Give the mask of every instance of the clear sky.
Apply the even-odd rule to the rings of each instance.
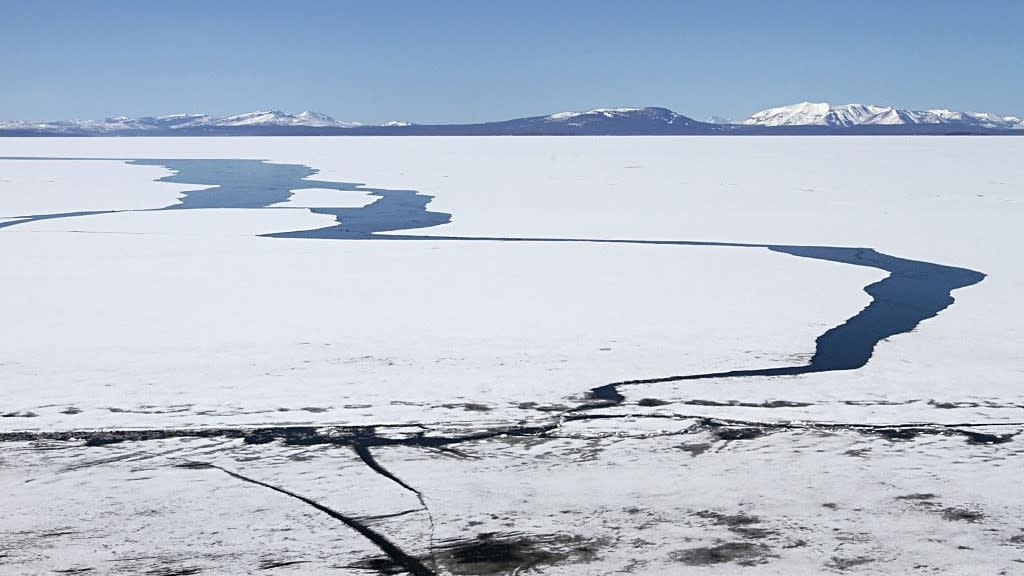
[[[668,107],[699,120],[714,114],[739,119],[763,108],[806,100],[884,104],[916,109],[936,107],[1024,115],[1024,0],[690,0],[361,0],[280,1],[244,0],[0,0],[0,119],[63,119],[193,112],[228,114],[264,109],[323,111],[339,119],[363,121],[470,122],[602,107],[651,105]]]

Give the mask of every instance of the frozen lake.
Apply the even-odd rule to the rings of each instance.
[[[0,524],[0,566],[28,573],[89,568],[100,573],[247,573],[258,568],[284,573],[553,574],[742,570],[752,573],[889,573],[921,566],[960,573],[1011,573],[1024,557],[1020,432],[1024,427],[1024,355],[1019,350],[1024,275],[1006,250],[1021,243],[1024,142],[1011,138],[612,138],[224,138],[0,139],[0,280],[4,284],[0,415],[0,496],[10,512]]]

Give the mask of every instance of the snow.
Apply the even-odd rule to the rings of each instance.
[[[255,444],[229,438],[177,438],[96,446],[77,441],[0,442],[0,562],[20,574],[82,568],[124,573],[185,570],[243,574],[286,560],[297,574],[336,573],[382,553],[350,529],[300,502],[212,469],[177,467],[186,462],[206,462],[290,489],[363,520],[427,563],[433,551],[439,574],[485,572],[459,564],[452,547],[491,532],[496,539],[530,541],[547,553],[530,574],[663,574],[683,571],[762,574],[889,573],[921,569],[960,574],[1012,573],[1021,558],[1019,477],[1024,274],[1013,251],[1021,242],[1024,141],[1010,138],[884,137],[423,138],[0,139],[0,156],[105,157],[106,161],[0,160],[0,222],[39,212],[156,208],[174,204],[185,186],[157,181],[167,170],[124,163],[125,158],[255,158],[319,168],[311,180],[353,182],[432,195],[429,209],[453,214],[451,224],[407,232],[437,239],[344,241],[268,238],[258,234],[323,227],[333,221],[306,208],[362,205],[373,199],[358,191],[304,190],[272,209],[139,211],[33,222],[0,229],[0,318],[1,432],[294,424],[404,424],[390,435],[466,433],[524,421],[552,425],[546,432],[453,443],[451,452],[403,446],[373,446],[378,463],[422,493],[429,517],[415,494],[378,474],[342,445]],[[813,351],[815,337],[860,310],[883,272],[751,248],[448,240],[446,236],[680,240],[872,247],[886,254],[970,268],[989,275],[982,283],[954,292],[956,303],[913,331],[880,343],[867,367],[847,372],[623,386],[624,404],[590,413],[602,420],[569,420],[587,388],[617,380],[800,363]],[[883,425],[928,423],[918,437],[892,439],[877,431],[821,426],[830,422]],[[702,418],[734,419],[757,434],[733,440]],[[1018,435],[1000,444],[970,439],[963,430]]]
[[[135,118],[120,116],[97,120],[48,121],[0,121],[0,130],[20,130],[73,135],[132,135],[163,136],[181,134],[203,134],[206,129],[272,127],[343,128],[369,126],[358,122],[339,121],[324,113],[309,111],[293,114],[277,110],[267,110],[222,117],[200,114],[181,114]],[[915,111],[886,106],[851,104],[837,106],[826,103],[803,102],[796,104],[772,108],[758,112],[740,123],[748,125],[769,126],[794,126],[803,125],[845,128],[861,125],[949,124],[994,129],[1011,129],[1024,128],[1024,118],[981,112],[957,112],[941,109]],[[560,126],[582,126],[589,122],[606,123],[611,120],[619,123],[621,129],[629,126],[628,121],[652,122],[654,126],[632,127],[642,133],[651,133],[660,124],[692,126],[693,120],[665,108],[651,107],[620,107],[616,108],[598,108],[586,111],[567,111],[544,116],[516,119],[510,122],[533,124],[533,130],[551,129],[545,123],[554,123],[556,129]],[[406,121],[388,121],[380,127],[404,127],[414,125]],[[713,115],[708,122],[712,124],[733,124],[731,120]],[[461,125],[446,125],[453,130]]]
[[[728,369],[737,350],[752,350],[768,365],[785,365],[793,352],[807,352],[822,324],[836,324],[868,302],[858,287],[879,279],[879,273],[825,263],[806,263],[778,254],[733,249],[430,242],[343,242],[254,238],[256,234],[327,226],[330,219],[296,210],[203,210],[109,215],[41,222],[5,230],[0,256],[13,267],[0,274],[9,296],[0,312],[21,330],[4,341],[5,399],[0,411],[36,413],[36,418],[3,421],[7,427],[231,425],[267,422],[374,422],[448,418],[452,403],[470,402],[490,406],[489,417],[515,417],[521,401],[560,404],[596,385],[644,374]],[[789,293],[807,288],[836,298],[811,304],[786,298]],[[758,291],[751,294],[744,280],[752,273],[762,278]],[[691,343],[717,333],[715,344],[694,350]],[[777,334],[779,324],[793,325],[785,336]],[[70,417],[62,412],[70,405],[82,411]]]
[[[617,116],[621,116],[628,115],[649,110],[649,108],[621,107],[619,108],[600,108],[582,112],[562,112],[549,115],[548,118],[552,120],[565,120],[588,115],[599,115],[608,118],[613,118]]]
[[[198,187],[167,183],[152,183],[157,179],[172,174],[168,169],[152,166],[127,167],[123,160],[96,161],[78,160],[1,160],[3,167],[0,183],[0,213],[4,216],[20,216],[64,212],[159,208],[176,203],[181,191]],[[122,173],[126,170],[137,175],[138,181],[150,184],[137,188],[127,186]]]
[[[304,574],[360,573],[359,562],[382,557],[381,552],[333,519],[278,493],[237,480],[214,468],[180,468],[188,462],[209,463],[263,482],[285,487],[333,509],[362,519],[406,551],[437,563],[439,574],[488,573],[461,564],[451,548],[489,533],[492,540],[529,543],[540,560],[529,573],[569,575],[606,574],[734,573],[783,575],[841,572],[876,575],[912,572],[926,566],[939,574],[1013,574],[1020,555],[1018,456],[1003,446],[966,446],[961,438],[939,436],[919,441],[894,441],[848,432],[787,431],[728,443],[681,420],[648,435],[605,436],[581,425],[544,439],[507,437],[458,444],[458,456],[398,446],[373,449],[377,461],[427,496],[428,517],[412,493],[368,470],[351,451],[332,446],[249,445],[239,440],[165,440],[91,448],[73,444],[41,449],[22,442],[5,452],[20,465],[0,468],[0,494],[7,495],[0,541],[8,568],[22,574],[101,566],[112,572],[136,573],[193,569],[222,574],[249,574],[281,562],[301,562],[277,571]],[[741,554],[736,559],[699,552],[726,543]],[[621,429],[644,425],[643,418],[620,421]],[[503,572],[510,573],[524,560],[513,557]]]
[[[1021,119],[1010,116],[1005,117],[990,113],[956,112],[939,109],[923,111],[916,111],[900,109],[894,107],[858,104],[834,105],[823,103],[802,102],[797,104],[767,109],[756,113],[742,122],[747,125],[774,126],[797,126],[802,125],[844,127],[863,125],[943,124],[955,123],[988,128],[1021,128],[1024,124]]]
[[[322,127],[326,126],[337,127],[351,126],[351,123],[340,122],[325,114],[314,112],[305,112],[295,115],[275,110],[269,111],[259,111],[210,120],[205,120],[200,123],[189,124],[188,128],[201,125],[207,126],[309,126]]]
[[[7,332],[5,380],[23,392],[5,401],[4,411],[35,411],[39,418],[4,420],[3,426],[40,428],[118,422],[104,407],[135,408],[144,404],[195,404],[173,420],[199,424],[202,409],[218,409],[217,423],[296,419],[296,414],[244,417],[246,411],[318,404],[332,410],[298,415],[300,421],[365,421],[406,417],[418,409],[387,404],[393,398],[438,406],[452,396],[503,406],[533,394],[555,404],[599,384],[623,378],[781,365],[812,351],[815,336],[853,314],[867,302],[861,287],[880,278],[879,272],[762,251],[714,248],[460,243],[363,243],[255,238],[253,234],[319,227],[330,220],[298,209],[255,212],[122,214],[37,222],[1,230],[5,285],[12,287],[3,315],[23,330]],[[927,401],[1010,404],[1024,401],[1012,385],[1024,366],[1017,348],[1023,318],[1016,300],[1024,281],[1013,261],[991,247],[1016,245],[1023,169],[1011,160],[1023,151],[1014,139],[914,138],[885,139],[755,138],[461,138],[42,140],[0,140],[3,154],[59,156],[246,157],[305,163],[321,170],[315,179],[366,182],[369,186],[422,191],[435,197],[429,209],[453,214],[453,223],[415,232],[430,236],[610,238],[868,246],[890,254],[976,269],[990,278],[955,294],[958,303],[912,333],[884,342],[864,370],[789,378],[653,386],[630,395],[671,393],[699,399],[814,400],[803,416],[887,420],[907,411],[930,420],[975,417],[980,409],[937,410]],[[6,218],[26,212],[110,208],[123,197],[142,207],[173,203],[180,186],[152,182],[159,168],[107,163],[37,161],[34,191],[45,191],[43,179],[59,180],[66,189],[109,190],[112,201],[27,194],[28,175],[0,184]],[[365,202],[358,194],[309,191],[291,200],[296,207]],[[843,402],[879,399],[917,401],[901,411],[888,405],[852,408]],[[96,335],[93,328],[112,312],[128,331]],[[178,387],[174,379],[219,381],[216,392]],[[73,299],[78,305],[47,309],[33,294]],[[72,418],[60,413],[59,400],[94,407]],[[208,349],[220,350],[219,362],[197,364],[188,360]],[[305,381],[282,391],[275,383],[299,369]],[[160,351],[151,358],[126,353],[131,341]],[[30,169],[31,162],[3,161],[6,174]],[[749,270],[757,270],[758,292],[747,291]],[[170,415],[151,415],[138,421],[162,425]],[[360,399],[365,382],[372,382],[374,400]],[[344,343],[345,354],[323,351],[327,344]],[[80,393],[62,397],[72,376]],[[325,383],[342,380],[342,399]],[[355,415],[342,405],[373,405]],[[167,329],[137,340],[153,324]],[[88,291],[60,297],[71,284]],[[62,359],[51,358],[54,347],[67,347]],[[192,342],[192,326],[201,326],[202,338]],[[1005,408],[981,411],[1005,419]]]
[[[310,188],[295,191],[287,201],[275,204],[272,207],[289,208],[307,208],[326,207],[331,208],[350,207],[355,208],[365,206],[374,202],[378,198],[359,191],[346,191],[327,189]]]
[[[172,129],[187,126],[198,126],[209,122],[213,119],[207,115],[197,114],[176,114],[164,116],[132,118],[125,116],[112,117],[101,120],[78,120],[49,122],[31,121],[18,121],[0,122],[0,128],[5,129],[38,130],[49,130],[66,133],[88,132],[101,134],[122,131],[150,131],[165,128]]]
[[[818,103],[804,102],[795,105],[773,108],[756,113],[742,123],[749,125],[782,126],[787,125],[813,125],[846,127],[863,124],[900,124],[904,123],[895,109],[870,105],[852,104],[833,106],[827,103]]]
[[[101,134],[127,130],[144,133],[168,129],[189,129],[207,127],[278,126],[341,127],[359,126],[361,123],[339,121],[324,113],[309,111],[293,114],[276,110],[252,112],[224,117],[219,117],[202,114],[179,114],[133,118],[122,116],[113,117],[102,120],[79,120],[50,122],[28,121],[16,121],[0,122],[0,129],[21,130],[52,130],[65,133],[92,132]]]

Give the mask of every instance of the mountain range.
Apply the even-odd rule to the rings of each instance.
[[[804,102],[797,104],[759,111],[741,123],[745,125],[770,126],[825,126],[841,128],[869,125],[906,125],[939,124],[1001,129],[1024,129],[1024,119],[1011,116],[1001,116],[989,113],[958,112],[942,109],[916,111],[872,105],[852,104],[835,106],[825,103]]]
[[[856,104],[838,105],[805,102],[761,111],[738,123],[715,117],[706,123],[660,107],[603,108],[582,112],[563,112],[547,115],[473,124],[417,124],[395,120],[378,126],[339,121],[325,114],[310,111],[294,114],[273,110],[222,117],[200,114],[183,114],[140,118],[114,117],[105,119],[39,122],[27,121],[0,122],[0,136],[146,136],[403,135],[731,135],[798,134],[1024,134],[1024,119],[987,113],[957,112],[946,110],[913,111],[889,107]]]

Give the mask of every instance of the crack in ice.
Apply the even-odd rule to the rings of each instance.
[[[433,515],[422,492],[396,476],[377,461],[370,450],[369,446],[360,442],[353,444],[354,451],[366,465],[378,474],[390,480],[415,495],[419,502],[423,512],[427,515],[429,523],[429,533],[428,548],[433,569],[437,570],[437,565],[434,546],[436,528]]]
[[[436,572],[425,566],[417,559],[404,551],[384,536],[375,531],[356,519],[343,514],[314,500],[287,489],[249,477],[217,465],[203,462],[191,462],[179,466],[196,469],[216,469],[236,479],[272,490],[300,501],[341,522],[358,533],[378,547],[384,553],[414,576],[436,576]]]

